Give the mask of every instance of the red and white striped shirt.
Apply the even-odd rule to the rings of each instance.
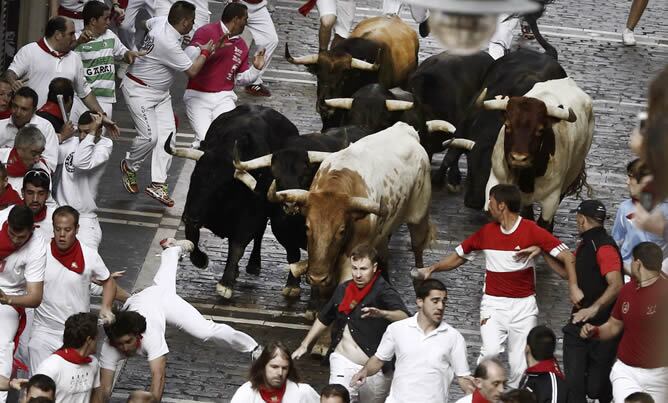
[[[471,260],[471,252],[479,250],[483,252],[486,260],[486,269],[484,293],[493,296],[515,298],[527,297],[535,294],[535,282],[534,263],[533,259],[516,261],[515,256],[519,250],[532,246],[537,246],[555,258],[562,251],[568,250],[568,247],[546,230],[540,227],[532,221],[518,217],[517,223],[508,231],[504,230],[499,223],[488,223],[456,247],[456,252],[460,257]]]

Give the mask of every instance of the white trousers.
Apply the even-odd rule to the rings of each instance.
[[[617,360],[613,366],[610,374],[610,378],[613,389],[613,399],[614,403],[624,403],[626,397],[631,394],[637,392],[645,392],[652,396],[655,402],[668,402],[668,367],[664,367],[649,369],[634,367],[624,364],[621,360]]]
[[[135,38],[136,30],[135,28],[136,18],[141,9],[145,9],[151,17],[156,15],[154,7],[154,0],[129,0],[125,11],[125,15],[124,19],[120,25],[118,31],[118,36],[126,47],[131,50],[137,50]]]
[[[210,125],[220,114],[233,110],[236,106],[237,95],[232,91],[223,91],[215,93],[211,93],[203,92],[187,89],[184,94],[184,102],[186,106],[186,113],[191,126],[195,132],[195,140],[192,147],[199,147],[199,143],[204,140]]]
[[[498,18],[496,31],[490,40],[488,52],[495,60],[503,56],[507,50],[509,50],[511,46],[513,37],[513,31],[517,26],[519,19],[517,18],[513,18],[507,21],[503,21],[509,16],[506,14],[501,14]]]
[[[348,38],[352,29],[353,20],[355,15],[356,7],[355,1],[333,0],[317,0],[316,6],[321,17],[328,15],[336,15],[336,21],[334,27],[334,33],[343,38]]]
[[[274,52],[278,44],[278,36],[272,19],[265,2],[255,5],[243,2],[248,8],[248,19],[246,27],[250,32],[253,38],[254,43],[258,49],[265,48],[265,64],[260,74],[253,84],[262,84],[262,76],[268,67]],[[250,61],[252,64],[252,56],[250,56]]]
[[[151,164],[151,174],[152,182],[166,183],[167,175],[173,157],[164,151],[164,146],[170,133],[175,133],[176,129],[170,95],[169,91],[162,91],[143,86],[126,77],[122,80],[121,89],[137,131],[131,147],[126,159],[128,164],[133,171],[137,172],[148,155],[152,153]],[[175,136],[171,139],[174,143]]]
[[[527,366],[525,355],[526,339],[530,330],[537,325],[538,310],[534,296],[522,298],[510,298],[489,296],[485,294],[482,298],[480,312],[480,329],[482,341],[482,345],[478,362],[487,356],[495,356],[504,351],[504,343],[507,343],[507,352],[510,369],[508,385],[516,389]]]
[[[210,340],[219,345],[241,352],[251,352],[258,344],[252,337],[227,325],[217,323],[206,319],[191,305],[176,294],[176,276],[181,247],[171,247],[162,252],[160,268],[154,278],[154,286],[160,288],[161,301],[156,301],[163,309],[167,324],[171,325],[205,342]]]
[[[40,364],[54,352],[63,346],[63,334],[54,334],[53,330],[43,328],[39,326],[33,326],[30,332],[29,345],[29,361],[30,375],[35,374]]]
[[[365,384],[358,388],[354,388],[350,387],[350,382],[352,378],[362,367],[337,352],[333,352],[330,356],[329,360],[330,366],[330,373],[329,384],[341,384],[349,391],[351,399],[351,403],[383,403],[389,394],[392,378],[386,375],[381,371],[374,375],[367,377]]]
[[[394,14],[399,15],[404,5],[403,0],[383,0],[382,9],[382,14]],[[423,22],[428,19],[429,13],[428,9],[420,6],[410,5],[409,7],[412,17],[418,24]]]
[[[77,234],[77,238],[80,242],[93,249],[97,251],[101,242],[102,236],[102,231],[99,222],[98,218],[95,216],[88,217],[80,216],[79,221],[79,229]]]
[[[0,305],[0,375],[10,379],[12,370],[14,351],[14,337],[15,337],[19,322],[19,317],[18,313],[13,307],[6,305]],[[0,392],[0,403],[4,403],[7,398],[7,392]]]

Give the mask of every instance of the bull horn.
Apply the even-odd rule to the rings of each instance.
[[[549,116],[570,122],[576,122],[577,118],[572,108],[556,107],[552,105],[546,105],[548,117]]]
[[[387,100],[385,101],[386,109],[389,111],[403,111],[412,109],[414,104],[413,102],[397,100]]]
[[[177,148],[179,147],[172,148],[171,143],[173,131],[168,137],[165,143],[164,148],[165,152],[175,157],[185,158],[197,161],[204,155],[204,151],[194,149],[186,148]]]
[[[276,192],[275,191],[275,196],[278,202],[285,203],[294,203],[300,205],[302,205],[306,203],[309,193],[309,191],[301,189],[292,189]]]
[[[499,98],[498,97],[492,100],[487,100],[483,102],[483,107],[487,110],[501,110],[505,111],[507,107],[509,101],[509,97]]]
[[[313,164],[320,163],[332,153],[328,152],[310,151],[307,152],[308,156],[309,162]]]
[[[382,204],[368,198],[358,197],[351,197],[349,204],[350,209],[364,212],[377,215],[379,216],[383,216],[387,214],[387,211]]]
[[[316,64],[318,61],[318,54],[312,54],[295,58],[291,56],[289,50],[287,42],[285,48],[285,57],[288,62],[292,64],[299,65],[307,65]]]
[[[303,260],[295,263],[289,264],[289,269],[293,276],[297,278],[301,277],[304,274],[308,271],[308,262],[307,260]]]
[[[378,71],[380,66],[379,64],[373,64],[356,58],[352,58],[350,67],[353,69],[358,69],[368,71]]]
[[[456,127],[449,122],[444,120],[430,120],[426,122],[426,125],[429,133],[440,131],[448,133],[453,133],[456,131]]]
[[[485,99],[487,95],[487,88],[484,88],[476,99],[474,103],[475,106],[479,108],[482,107],[483,107]]]
[[[253,176],[247,172],[243,170],[236,169],[234,174],[234,178],[245,184],[250,190],[254,191],[257,184],[257,182]]]
[[[352,107],[353,102],[353,98],[333,98],[331,99],[327,99],[325,100],[325,104],[330,107],[341,109],[345,109],[350,110]]]
[[[475,142],[471,140],[462,138],[455,138],[453,139],[449,139],[442,143],[443,147],[450,148],[459,148],[464,149],[469,151],[473,149],[475,145]]]
[[[268,201],[272,202],[273,203],[279,203],[280,201],[276,194],[276,180],[274,179],[271,184],[269,190],[268,188],[267,197]]]

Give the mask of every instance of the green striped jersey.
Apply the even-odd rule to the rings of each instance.
[[[75,50],[80,56],[82,60],[84,73],[85,78],[92,88],[95,95],[99,102],[112,103],[116,102],[115,91],[115,59],[121,59],[128,50],[111,30],[107,30],[104,34],[86,43],[78,45]]]

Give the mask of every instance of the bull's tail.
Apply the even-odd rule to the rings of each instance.
[[[544,13],[548,4],[552,3],[555,0],[536,0],[540,5],[540,9],[533,13],[527,14],[523,16],[524,20],[528,23],[536,40],[541,46],[545,51],[545,53],[551,57],[556,61],[558,61],[558,53],[556,49],[543,37],[538,28],[537,23],[538,19],[540,19]]]
[[[574,196],[579,199],[581,196],[583,189],[585,189],[587,198],[591,198],[593,195],[593,188],[589,185],[587,181],[587,177],[586,168],[584,163],[582,169],[574,181],[570,184],[566,190],[562,195],[561,199],[570,196]]]

